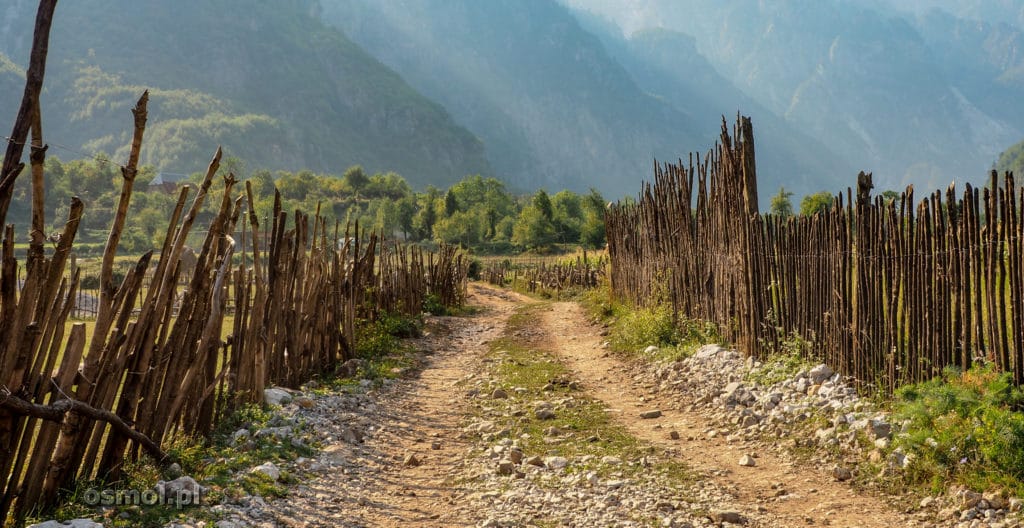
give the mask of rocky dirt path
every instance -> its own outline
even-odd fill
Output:
[[[218,526],[299,527],[326,527],[416,526],[429,527],[473,526],[486,515],[460,506],[468,492],[462,470],[472,443],[460,433],[470,410],[462,382],[473,377],[483,369],[482,355],[488,342],[502,333],[504,324],[516,304],[501,292],[471,295],[470,301],[481,313],[467,317],[432,317],[426,336],[411,341],[422,361],[412,376],[387,382],[381,387],[362,392],[308,395],[314,402],[309,408],[284,408],[295,413],[295,422],[306,422],[324,448],[316,459],[299,460],[293,471],[304,475],[286,498],[266,501],[259,497],[247,497],[235,504],[214,507],[224,519]]]
[[[650,526],[683,527],[739,525],[773,527],[824,525],[854,527],[917,526],[878,499],[857,494],[850,485],[833,481],[825,469],[794,465],[763,445],[708,433],[715,427],[700,413],[687,411],[685,400],[652,391],[653,377],[602,350],[601,328],[589,322],[579,305],[571,303],[540,303],[514,293],[474,283],[468,303],[479,309],[473,316],[431,318],[429,335],[414,341],[422,362],[412,375],[363,391],[304,395],[313,403],[284,409],[309,426],[324,449],[315,458],[297,461],[289,470],[300,477],[286,498],[269,501],[253,496],[213,508],[222,519],[218,528],[246,526],[272,527],[453,526]],[[534,356],[566,365],[573,382],[545,389],[510,385],[500,372],[503,364],[519,365]],[[574,415],[592,404],[636,439],[637,449],[604,457],[599,446],[618,432],[578,424]],[[516,360],[492,343],[533,350]],[[529,307],[527,323],[510,330],[510,316]],[[740,467],[737,462],[744,453],[757,456],[755,467]],[[643,419],[640,413],[657,409],[661,417]],[[533,417],[550,409],[550,421]]]
[[[608,405],[608,410],[637,437],[656,445],[677,449],[678,456],[697,470],[712,484],[730,492],[744,517],[756,526],[805,526],[817,524],[848,527],[884,527],[896,525],[902,516],[878,498],[858,494],[850,485],[836,481],[827,468],[807,468],[786,460],[756,442],[730,442],[724,434],[708,435],[716,427],[699,413],[685,410],[689,403],[652,390],[652,383],[620,360],[602,351],[601,328],[588,322],[580,306],[574,303],[558,302],[542,313],[542,327],[550,339],[549,347],[557,352],[578,376],[588,392]],[[744,467],[738,463],[743,455],[754,455],[755,467]],[[660,417],[651,419],[640,418],[641,412],[660,410]]]

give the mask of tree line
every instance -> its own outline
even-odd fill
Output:
[[[605,199],[595,189],[581,195],[565,189],[552,195],[542,189],[526,195],[513,194],[498,178],[470,175],[445,190],[432,186],[416,192],[401,175],[393,172],[368,174],[359,166],[350,167],[340,176],[303,170],[294,172],[259,169],[248,172],[258,212],[272,210],[275,188],[279,191],[286,210],[319,210],[328,221],[358,221],[361,226],[411,242],[443,242],[491,253],[507,253],[525,250],[546,250],[557,244],[578,244],[588,248],[603,248]],[[93,158],[65,162],[51,155],[46,161],[46,219],[67,218],[68,196],[76,195],[81,198],[90,214],[83,216],[79,246],[86,252],[101,248],[114,213],[121,177],[119,166],[103,154]],[[159,246],[165,235],[166,222],[175,207],[176,188],[184,184],[197,185],[203,176],[199,172],[174,181],[151,166],[140,168],[130,214],[133,222],[125,228],[122,243],[126,251],[140,253]],[[15,225],[29,225],[31,188],[27,178],[19,178],[9,214]],[[220,171],[240,176],[246,173],[243,161],[229,157]],[[212,219],[216,212],[209,203],[199,215]],[[58,232],[63,226],[52,224],[47,233]],[[27,242],[28,232],[17,234]]]

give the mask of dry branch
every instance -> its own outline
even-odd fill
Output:
[[[95,408],[82,401],[71,399],[61,399],[49,405],[45,405],[28,402],[11,393],[8,388],[0,388],[0,406],[18,415],[28,416],[59,423],[64,421],[66,415],[70,412],[77,413],[92,419],[108,423],[118,431],[141,445],[150,456],[161,465],[166,465],[173,462],[169,454],[163,451],[158,444],[145,435],[139,432],[117,415],[109,411]]]

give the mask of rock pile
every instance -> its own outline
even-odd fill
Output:
[[[766,449],[785,449],[790,446],[815,449],[818,465],[837,481],[866,480],[890,477],[911,465],[914,456],[899,449],[890,449],[895,434],[899,433],[901,424],[893,424],[890,417],[859,397],[855,389],[825,364],[819,364],[767,384],[757,380],[775,377],[769,366],[718,345],[705,345],[688,358],[665,364],[649,364],[642,366],[655,381],[655,390],[672,392],[676,399],[687,403],[687,410],[701,413],[719,425],[712,435],[727,433],[734,439],[757,441]],[[927,498],[916,509],[918,519],[936,521],[935,526],[955,526],[959,528],[1007,528],[1019,526],[1020,500],[956,489],[939,498]],[[880,475],[861,475],[857,462],[866,460],[882,467]],[[755,461],[745,456],[740,465]]]

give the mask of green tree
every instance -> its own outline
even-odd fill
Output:
[[[420,208],[414,219],[414,225],[416,232],[417,239],[421,240],[433,237],[433,227],[437,220],[436,204],[439,198],[439,191],[436,187],[428,186],[426,193],[420,196]]]
[[[562,243],[575,242],[579,241],[583,214],[580,197],[571,191],[563,190],[554,195],[551,200],[553,212],[553,221],[558,241]]]
[[[485,219],[480,217],[479,209],[472,211],[457,211],[452,215],[439,219],[434,226],[434,236],[436,240],[451,244],[459,244],[465,246],[470,246],[480,243],[482,239],[482,232],[485,227]]]
[[[450,217],[456,213],[460,211],[459,203],[454,193],[449,190],[445,196],[444,208],[446,217]]]
[[[531,202],[533,207],[535,207],[543,216],[548,222],[553,221],[554,217],[553,206],[549,196],[544,189],[540,189],[533,197]]]
[[[414,221],[417,210],[415,196],[410,193],[409,195],[404,197],[397,202],[396,207],[396,211],[398,227],[402,232],[404,238],[408,240],[414,232]]]
[[[580,227],[580,237],[579,242],[586,247],[595,249],[603,247],[605,243],[605,223],[604,219],[606,208],[606,203],[603,197],[597,190],[591,189],[589,193],[581,199],[582,219]]]
[[[513,228],[511,243],[530,249],[542,248],[550,245],[555,242],[556,233],[554,225],[551,219],[540,207],[532,204],[522,210]]]
[[[881,195],[883,199],[886,204],[892,203],[900,199],[900,193],[893,190],[887,190],[883,192],[882,191]]]
[[[769,213],[782,218],[788,218],[793,216],[793,207],[791,198],[794,194],[781,186],[778,194],[771,198]]]
[[[346,186],[354,193],[359,193],[370,183],[370,179],[366,175],[360,165],[356,165],[348,168],[345,172],[342,179]]]
[[[805,196],[801,201],[800,214],[806,216],[811,216],[817,213],[827,211],[831,207],[833,200],[832,194],[826,191],[821,192]]]
[[[273,196],[275,185],[273,177],[270,171],[265,169],[260,169],[253,172],[250,176],[251,185],[253,189],[254,198],[269,196]]]

